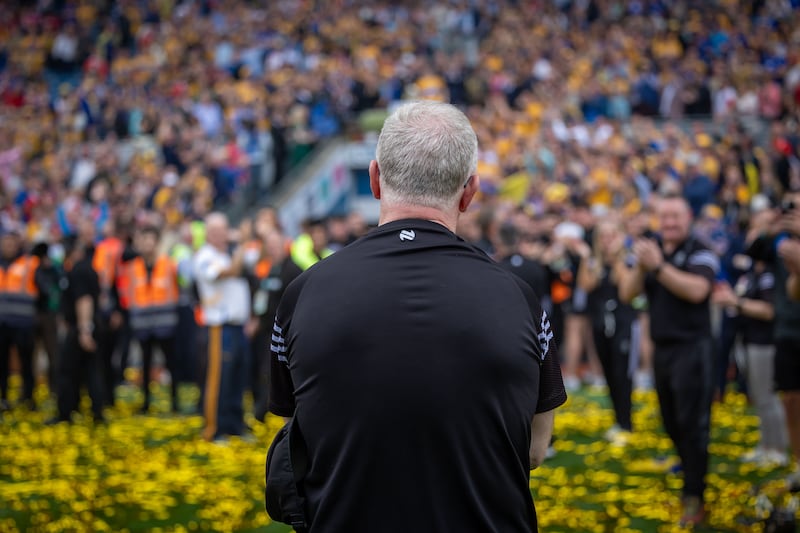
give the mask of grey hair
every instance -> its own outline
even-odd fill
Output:
[[[386,119],[379,137],[376,152],[376,158],[380,172],[381,193],[387,202],[432,207],[441,209],[450,207],[477,167],[478,147],[477,137],[467,117],[455,107],[449,104],[427,101],[420,101],[402,105]]]
[[[229,222],[228,218],[225,214],[221,212],[216,211],[210,213],[205,216],[204,222],[207,227],[218,225],[225,227],[229,227]]]

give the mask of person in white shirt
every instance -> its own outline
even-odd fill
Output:
[[[194,259],[194,272],[202,311],[200,320],[208,333],[208,353],[202,402],[205,425],[202,437],[207,440],[218,440],[230,435],[243,435],[245,427],[243,417],[243,396],[245,384],[247,345],[244,328],[250,316],[250,295],[248,283],[242,275],[244,248],[239,245],[233,253],[229,253],[229,228],[227,216],[220,213],[210,213],[206,219],[206,243],[197,252]]]

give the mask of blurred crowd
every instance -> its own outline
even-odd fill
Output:
[[[174,225],[186,218],[201,219],[210,209],[233,202],[266,201],[269,189],[321,139],[343,133],[357,134],[358,116],[402,99],[425,98],[444,100],[466,107],[479,135],[485,192],[541,204],[544,194],[563,195],[562,183],[591,203],[635,212],[651,190],[683,183],[697,208],[718,198],[726,205],[789,182],[800,83],[796,2],[577,1],[523,2],[456,1],[430,7],[420,3],[282,1],[260,5],[243,2],[144,0],[101,2],[51,1],[8,3],[0,16],[0,216],[3,226],[22,224],[30,240],[48,240],[75,233],[76,219],[92,216],[99,230],[110,215],[132,221],[154,216],[161,223]],[[747,161],[740,176],[732,167],[738,160]]]
[[[723,260],[719,283],[733,288],[758,263],[746,252],[757,234],[792,231],[791,191],[800,189],[800,3],[796,0],[722,0],[703,2],[660,0],[449,1],[432,5],[422,2],[304,1],[124,0],[117,1],[43,0],[36,2],[6,2],[0,15],[0,231],[3,235],[3,267],[31,253],[50,274],[37,277],[37,341],[49,355],[51,384],[57,367],[58,281],[64,262],[64,240],[78,238],[99,247],[103,241],[116,240],[112,271],[137,254],[134,235],[157,228],[157,250],[176,265],[185,310],[193,307],[191,259],[206,241],[205,221],[210,212],[232,205],[268,204],[272,188],[322,140],[338,135],[363,136],[367,113],[410,98],[449,101],[465,109],[478,135],[481,191],[475,208],[465,214],[458,233],[496,258],[528,264],[530,279],[556,319],[568,388],[603,383],[603,371],[593,352],[586,291],[578,283],[581,265],[606,253],[595,229],[611,221],[617,234],[614,254],[625,253],[627,239],[659,232],[654,199],[660,195],[683,195],[695,216],[693,231]],[[277,251],[266,243],[278,235],[291,260],[303,270],[369,229],[358,213],[308,223],[299,237],[282,234],[276,212],[267,208],[229,233],[232,248],[243,248],[246,275],[258,280],[257,264]],[[123,305],[111,328],[119,332],[99,356],[106,359],[107,402],[113,403],[115,385],[124,382],[130,336]],[[729,356],[734,340],[730,298],[718,296],[719,394],[738,373]],[[199,366],[185,349],[172,380],[201,382]],[[637,385],[649,386],[646,326],[642,336]],[[646,301],[636,309],[646,319]]]

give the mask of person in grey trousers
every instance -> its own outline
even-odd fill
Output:
[[[744,365],[748,394],[759,418],[761,437],[758,445],[742,457],[742,461],[755,463],[765,466],[785,466],[789,463],[786,451],[788,443],[788,435],[784,408],[774,388],[774,367],[775,351],[773,320],[776,312],[773,303],[775,283],[775,274],[763,261],[754,261],[748,271],[741,277],[733,288],[726,283],[717,284],[712,300],[725,308],[724,312],[738,317],[738,326],[745,352]]]

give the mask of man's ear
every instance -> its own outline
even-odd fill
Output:
[[[380,200],[381,196],[380,179],[380,170],[378,164],[376,160],[371,160],[369,167],[370,187],[374,198]]]
[[[479,189],[480,183],[479,177],[477,174],[469,177],[459,201],[459,211],[464,212],[466,211]]]

